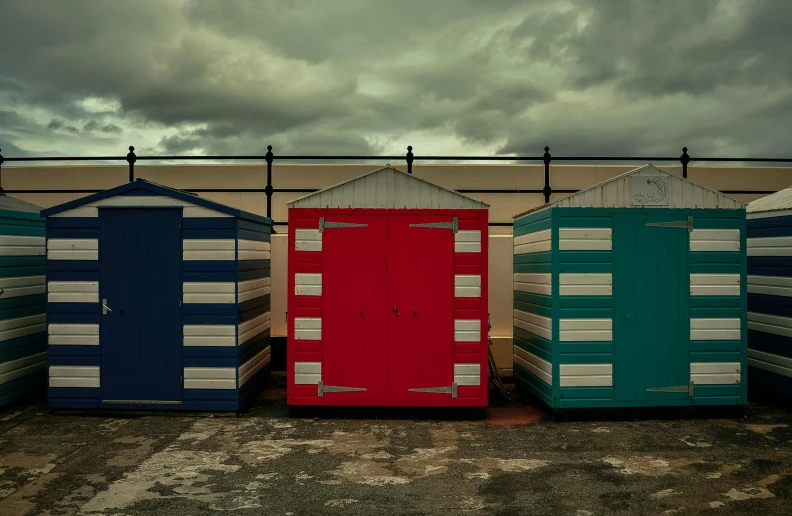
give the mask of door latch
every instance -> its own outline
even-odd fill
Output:
[[[103,299],[102,302],[102,314],[105,315],[109,312],[113,312],[112,311],[107,305],[107,299]]]

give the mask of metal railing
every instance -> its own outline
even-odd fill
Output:
[[[683,177],[688,178],[688,167],[691,162],[778,163],[792,163],[792,158],[746,158],[712,157],[692,158],[688,153],[688,147],[683,147],[680,157],[646,156],[551,156],[549,147],[545,146],[543,155],[528,156],[414,156],[413,146],[407,146],[407,154],[392,156],[337,155],[289,155],[275,156],[273,148],[270,144],[265,155],[165,155],[137,156],[133,145],[125,156],[63,156],[3,157],[0,148],[0,192],[24,194],[49,193],[69,193],[92,194],[102,190],[47,189],[2,190],[2,166],[4,162],[31,162],[126,161],[129,168],[129,182],[135,181],[135,164],[140,161],[249,161],[267,163],[267,182],[265,188],[238,188],[184,189],[196,193],[219,193],[223,192],[252,193],[264,193],[266,197],[266,215],[272,218],[272,198],[275,193],[313,193],[319,188],[275,188],[272,181],[272,167],[276,160],[284,162],[317,161],[404,161],[407,166],[407,172],[412,174],[414,161],[418,160],[428,162],[491,161],[506,161],[518,163],[537,162],[544,164],[544,185],[542,189],[458,189],[459,193],[514,194],[543,194],[546,203],[553,193],[573,194],[576,190],[553,190],[550,183],[551,162],[628,162],[681,163]],[[769,194],[775,191],[747,190],[723,190],[728,194]],[[275,225],[286,225],[286,222],[275,221]],[[511,225],[507,223],[493,223],[490,225]]]

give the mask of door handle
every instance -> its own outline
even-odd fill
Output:
[[[398,311],[398,307],[394,306],[392,310],[395,313],[399,312]]]
[[[107,305],[107,299],[103,299],[102,302],[102,314],[106,316],[107,312],[112,312],[112,311]]]

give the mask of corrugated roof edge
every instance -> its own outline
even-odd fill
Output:
[[[162,185],[143,179],[138,179],[134,182],[125,184],[94,194],[59,205],[42,210],[41,215],[48,216],[81,206],[85,204],[114,196],[138,189],[142,189],[177,199],[240,218],[273,226],[273,222],[270,218],[245,211],[206,199],[194,194]]]
[[[300,197],[287,202],[287,206],[291,207],[292,204],[315,195],[317,195],[332,189],[357,180],[372,174],[385,170],[392,170],[410,178],[420,181],[435,187],[459,196],[480,204],[489,208],[490,205],[472,197],[463,194],[457,191],[442,186],[411,174],[408,174],[390,165],[386,165],[363,174],[343,181],[325,188]]]
[[[608,183],[616,181],[624,177],[650,167],[669,175],[676,177],[680,180],[687,182],[705,190],[709,191],[722,196],[744,206],[748,204],[719,191],[681,177],[671,174],[665,170],[650,163],[586,188],[564,197],[523,212],[513,216],[512,219],[515,220],[531,213],[550,208],[559,203],[567,199],[574,197],[583,193],[600,187]]]
[[[788,187],[750,202],[747,206],[746,211],[749,213],[763,213],[775,211],[782,211],[792,209],[792,187]],[[761,206],[772,202],[768,208],[762,208]],[[779,199],[778,204],[773,203],[777,198]]]

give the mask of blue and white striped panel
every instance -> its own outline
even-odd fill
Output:
[[[42,256],[46,254],[45,243],[45,237],[33,236],[0,235],[0,256]]]
[[[232,390],[237,388],[237,369],[233,367],[184,367],[184,389],[211,389]]]
[[[98,239],[47,239],[47,260],[77,260],[81,261],[88,260],[98,260]]]
[[[236,252],[235,248],[236,242],[234,239],[185,239],[183,242],[183,261],[232,261],[236,260]]]
[[[778,303],[788,304],[792,302],[789,298],[792,298],[792,277],[768,276],[762,276],[748,275],[748,285],[747,290],[749,294],[758,294],[770,296],[778,296],[783,299],[777,299]],[[792,265],[792,259],[789,264]]]
[[[270,294],[271,290],[271,282],[270,278],[267,277],[263,278],[258,278],[244,281],[240,281],[237,285],[238,302],[241,303],[245,301]]]
[[[270,246],[270,242],[239,239],[237,242],[238,254],[238,260],[269,260],[271,257]]]
[[[96,388],[100,387],[100,366],[57,366],[51,365],[49,368],[49,387],[54,388]]]
[[[749,348],[747,361],[749,366],[764,370],[788,378],[792,378],[792,357],[765,352]]]
[[[779,236],[775,237],[747,238],[748,250],[748,256],[761,256],[784,257],[792,256],[792,236]]]
[[[73,345],[96,346],[100,344],[99,339],[100,333],[99,328],[99,324],[48,324],[48,345]]]
[[[271,322],[269,311],[254,318],[235,325],[217,325],[189,324],[183,326],[183,345],[189,347],[229,347],[240,346],[270,328]]]
[[[96,281],[50,281],[48,284],[48,301],[55,303],[99,303],[99,283]]]
[[[268,364],[271,362],[271,349],[269,345],[262,350],[243,364],[238,367],[238,382],[239,388],[243,387],[251,378]]]
[[[236,282],[183,282],[183,302],[186,304],[232,304],[236,303]]]
[[[167,196],[132,196],[121,195],[103,199],[52,215],[54,217],[62,218],[83,217],[94,218],[98,217],[98,206],[116,206],[145,208],[150,207],[183,207],[183,218],[230,218],[230,215]]]

